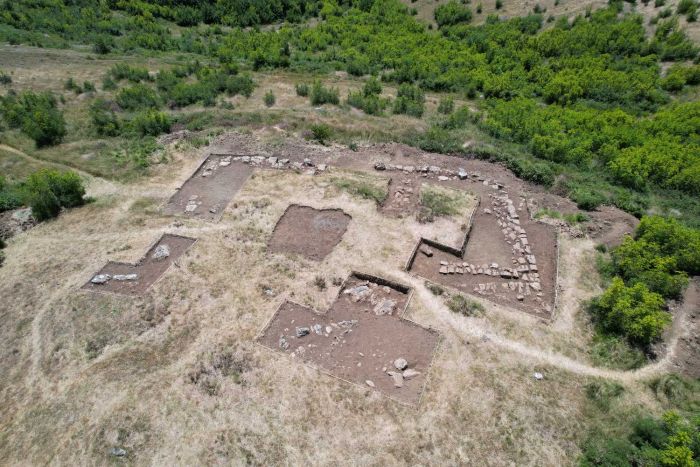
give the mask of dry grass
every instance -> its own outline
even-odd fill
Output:
[[[590,379],[551,356],[572,334],[486,303],[482,317],[469,318],[455,315],[419,281],[401,270],[417,239],[418,222],[413,218],[397,219],[383,217],[373,201],[359,199],[337,189],[332,179],[354,175],[337,169],[317,177],[286,172],[257,172],[234,199],[218,224],[181,218],[179,227],[156,209],[195,166],[202,153],[172,150],[173,163],[162,167],[143,185],[98,184],[98,201],[20,235],[9,242],[7,265],[0,270],[0,333],[3,406],[0,410],[0,464],[102,464],[110,462],[109,448],[124,447],[132,464],[216,464],[246,461],[255,464],[330,464],[351,461],[357,464],[421,464],[560,465],[572,463],[587,424],[583,386]],[[411,284],[417,291],[407,317],[440,330],[445,335],[421,406],[415,410],[402,407],[371,390],[337,382],[252,343],[254,338],[284,298],[325,310],[339,291],[332,278],[344,278],[353,268]],[[163,230],[200,239],[144,297],[134,299],[77,291],[88,276],[107,260],[134,261]],[[320,208],[340,208],[353,218],[339,246],[321,263],[266,252],[266,243],[279,217],[292,202]],[[644,387],[625,392],[631,405],[647,399]],[[317,275],[328,278],[325,290],[312,285]],[[544,372],[545,381],[533,381],[532,371]]]

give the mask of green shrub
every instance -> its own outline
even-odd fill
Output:
[[[480,315],[484,311],[484,307],[480,303],[460,295],[452,295],[447,302],[447,306],[451,311],[462,315],[471,317]]]
[[[472,10],[456,0],[451,0],[448,2],[437,6],[434,11],[434,18],[439,27],[448,26],[457,24],[470,22],[472,18]]]
[[[148,70],[144,68],[134,66],[124,63],[120,63],[113,65],[109,71],[109,76],[116,81],[127,80],[136,83],[143,81],[150,81],[150,76]]]
[[[359,198],[373,201],[379,204],[383,203],[388,193],[385,185],[378,183],[371,179],[360,176],[361,177],[353,177],[333,178],[332,183],[338,188],[349,193],[351,195]]]
[[[137,110],[151,108],[156,108],[160,107],[160,100],[153,89],[143,84],[135,84],[135,85],[121,89],[116,96],[116,102],[122,109],[129,110]]]
[[[103,136],[119,136],[121,129],[121,124],[115,112],[111,108],[109,102],[101,98],[97,98],[90,106],[90,110],[89,110],[92,122],[98,135]]]
[[[600,380],[589,383],[585,385],[585,390],[587,397],[591,400],[602,410],[608,411],[613,400],[621,395],[624,391],[624,387],[618,383],[604,380]]]
[[[437,109],[438,113],[445,114],[445,115],[450,114],[454,111],[454,100],[450,97],[445,97],[447,98],[442,98],[440,101]]]
[[[321,82],[316,80],[313,85],[310,92],[310,100],[312,105],[316,106],[326,104],[339,105],[339,92],[337,88],[326,88]]]
[[[671,319],[670,314],[663,310],[664,302],[662,296],[650,291],[643,283],[638,283],[631,287],[627,287],[621,278],[616,277],[603,294],[594,301],[592,309],[598,323],[606,332],[625,337],[632,343],[646,346],[657,340]]]
[[[582,188],[577,188],[569,193],[570,198],[576,203],[579,208],[590,211],[595,209],[605,202],[606,200],[604,196],[597,192]]]
[[[332,131],[328,125],[320,123],[321,124],[315,124],[311,125],[311,134],[312,138],[322,144],[324,144],[331,137]]]
[[[647,364],[647,358],[644,352],[639,348],[630,344],[624,337],[615,336],[599,333],[594,336],[590,351],[591,360],[594,365],[619,370],[634,370]]]
[[[0,101],[3,116],[7,124],[12,128],[19,128],[25,134],[34,140],[38,147],[54,145],[61,142],[66,133],[65,122],[63,115],[57,107],[56,99],[48,92],[36,94],[31,91],[24,91],[18,96],[13,93],[9,94]]]
[[[417,118],[421,118],[424,112],[425,96],[423,92],[419,87],[404,83],[399,86],[396,100],[394,101],[393,112],[395,114],[406,114]]]
[[[270,90],[268,90],[265,94],[263,100],[266,106],[267,107],[271,107],[275,105],[276,99],[274,93]]]
[[[300,83],[295,86],[297,96],[303,97],[307,97],[309,94],[309,88],[308,84],[304,83]]]
[[[28,198],[28,203],[32,209],[32,214],[37,220],[42,221],[57,216],[62,208],[69,208],[79,206],[84,204],[85,189],[79,176],[74,171],[61,172],[49,169],[42,169],[30,175],[26,182],[25,188]]]
[[[134,117],[130,123],[132,130],[138,133],[142,136],[157,136],[163,133],[169,133],[172,123],[171,118],[166,113],[151,109],[146,111],[138,113]]]
[[[246,75],[242,75],[238,76],[233,76],[229,77],[226,81],[225,89],[229,96],[241,95],[247,97],[251,96],[255,87],[254,81],[250,76]]]
[[[458,200],[447,193],[434,189],[429,189],[427,187],[421,191],[420,202],[423,207],[429,209],[433,216],[449,216],[458,214],[459,210],[457,207]]]

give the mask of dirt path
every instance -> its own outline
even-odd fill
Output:
[[[663,358],[656,362],[636,370],[626,371],[612,370],[593,366],[554,352],[497,335],[471,320],[467,320],[453,313],[443,304],[441,299],[435,297],[424,286],[420,280],[406,273],[402,273],[402,280],[413,286],[423,305],[430,309],[433,313],[445,326],[455,339],[464,344],[468,338],[476,338],[508,350],[524,357],[580,375],[613,379],[628,383],[649,378],[668,371],[675,356],[680,336],[679,333],[672,333],[668,346],[669,350]],[[685,329],[689,310],[695,310],[700,296],[700,285],[695,280],[687,292],[684,305],[675,318],[674,329]]]
[[[79,174],[81,178],[85,179],[89,196],[99,196],[116,192],[117,190],[117,185],[110,181],[93,175],[71,166],[34,157],[24,152],[10,146],[0,143],[0,149],[24,158],[29,161],[40,164],[48,165],[55,168],[63,170],[70,170]]]

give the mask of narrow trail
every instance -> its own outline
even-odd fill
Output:
[[[524,357],[580,375],[613,379],[629,383],[649,378],[664,373],[668,368],[675,354],[680,332],[672,333],[665,356],[658,361],[636,370],[625,371],[600,368],[542,348],[506,338],[494,333],[475,322],[454,314],[438,299],[431,294],[423,285],[422,281],[406,273],[402,272],[403,280],[411,284],[423,305],[430,309],[433,313],[450,332],[458,342],[465,344],[467,338],[475,338],[484,339],[493,344]],[[691,300],[686,300],[676,316],[678,329],[683,329],[687,314],[692,305]]]
[[[55,168],[65,170],[67,169],[77,173],[79,176],[87,181],[87,186],[90,196],[96,196],[116,192],[117,190],[117,184],[103,178],[91,174],[82,170],[69,165],[53,161],[46,160],[34,157],[24,152],[5,144],[0,143],[0,149],[21,157],[31,162],[51,166]]]

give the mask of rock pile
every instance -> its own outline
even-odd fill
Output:
[[[373,282],[365,281],[346,289],[341,292],[345,295],[349,295],[350,300],[356,303],[367,301],[373,307],[372,310],[376,316],[389,315],[393,315],[396,309],[397,301],[390,297],[392,289],[386,286],[381,286]]]
[[[406,359],[402,358],[397,358],[393,363],[394,369],[386,371],[386,374],[392,378],[393,382],[395,388],[400,388],[404,386],[404,381],[420,375],[420,372],[410,368],[408,363]]]

